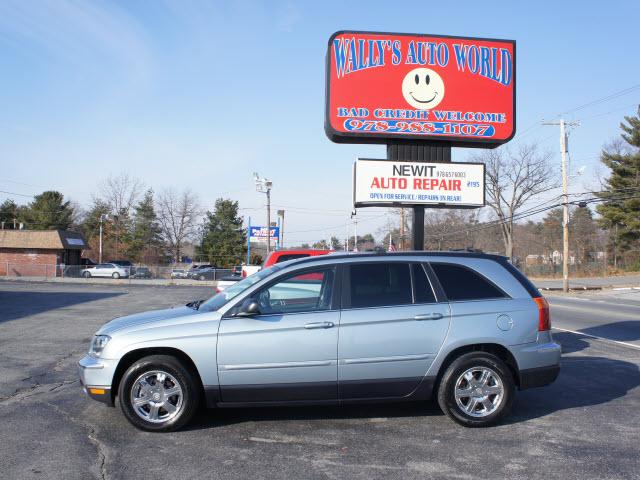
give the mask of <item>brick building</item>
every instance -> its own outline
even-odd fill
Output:
[[[49,230],[45,231],[31,230],[0,230],[0,276],[60,276],[63,271],[62,265],[80,265],[81,251],[89,248],[81,233],[64,230]]]

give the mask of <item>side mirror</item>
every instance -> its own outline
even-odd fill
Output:
[[[254,298],[249,298],[244,301],[237,312],[236,316],[243,317],[249,317],[261,314],[258,302]]]

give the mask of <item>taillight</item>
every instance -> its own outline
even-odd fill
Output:
[[[247,273],[246,270],[243,270],[242,273],[242,277],[245,278],[247,277]]]
[[[532,298],[538,306],[539,316],[539,324],[538,331],[547,331],[551,329],[550,312],[548,301],[543,297]]]

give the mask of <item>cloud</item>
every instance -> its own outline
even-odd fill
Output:
[[[10,43],[13,48],[39,49],[60,60],[82,69],[88,66],[112,66],[126,73],[128,77],[137,82],[143,82],[147,80],[153,67],[153,60],[146,33],[135,19],[115,3],[63,0],[45,0],[37,1],[3,0],[0,4],[0,42],[4,41]]]

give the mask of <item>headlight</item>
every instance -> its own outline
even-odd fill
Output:
[[[89,350],[89,354],[94,356],[98,358],[109,341],[110,341],[111,337],[104,335],[95,335],[92,340],[91,345]]]

